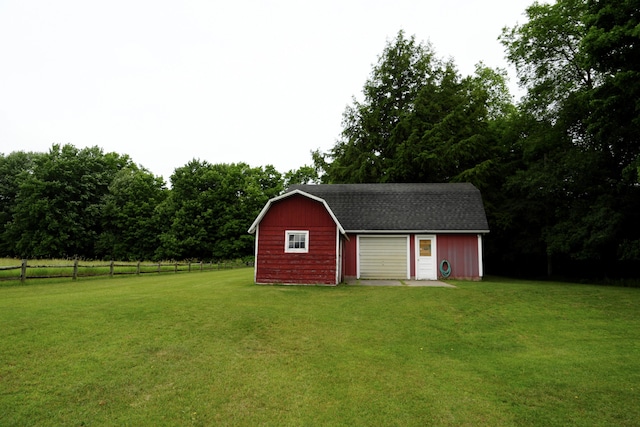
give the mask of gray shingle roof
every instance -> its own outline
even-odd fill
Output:
[[[348,231],[463,231],[488,232],[489,230],[481,195],[476,187],[469,183],[419,184],[339,184],[317,185],[292,185],[289,191],[297,189],[321,198],[325,200],[344,229]]]

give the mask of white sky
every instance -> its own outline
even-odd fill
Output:
[[[340,134],[342,113],[354,95],[361,100],[361,90],[387,41],[392,40],[400,29],[422,41],[431,41],[440,58],[453,58],[463,76],[471,74],[479,60],[489,66],[509,69],[502,46],[497,40],[503,27],[525,22],[524,11],[534,0],[326,0],[313,2],[286,0],[261,1],[255,0],[108,0],[0,0],[0,153],[19,151],[47,152],[53,143],[70,143],[79,148],[97,145],[106,151],[130,155],[133,161],[168,180],[174,169],[195,158],[214,163],[246,162],[252,166],[274,165],[281,173],[311,163],[310,150],[331,148]]]

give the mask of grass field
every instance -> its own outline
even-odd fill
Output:
[[[417,425],[630,426],[640,424],[640,289],[518,281],[454,282],[458,288],[360,287],[294,287],[253,285],[251,268],[179,275],[103,278],[89,280],[46,282],[0,287],[0,426],[199,425],[292,425],[405,426]]]

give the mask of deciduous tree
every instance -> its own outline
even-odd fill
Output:
[[[98,147],[79,149],[69,144],[62,146],[56,144],[45,154],[35,157],[33,171],[21,180],[12,219],[7,226],[7,234],[15,243],[16,256],[46,258],[79,256],[92,257],[96,256],[95,243],[102,230],[101,215],[103,198],[108,192],[108,187],[119,170],[131,164],[129,157],[111,153],[106,154]]]
[[[19,190],[22,182],[34,173],[34,161],[42,154],[29,152],[18,151],[5,155],[0,155],[0,256],[15,256],[19,253],[16,250],[14,236],[11,236],[7,228],[12,222],[16,207]]]
[[[168,228],[160,237],[162,243],[157,256],[166,258],[229,259],[242,257],[253,254],[253,237],[246,232],[268,199],[282,192],[282,176],[271,166],[253,168],[244,163],[230,164],[214,164],[194,159],[186,165],[175,170],[171,178],[172,184],[171,194],[159,208],[160,214],[171,220]]]
[[[156,211],[158,207],[168,196],[168,191],[162,178],[154,176],[149,170],[131,165],[117,172],[108,188],[108,194],[104,195],[101,217],[103,226],[101,235],[99,236],[97,252],[101,258],[120,260],[153,260],[157,249],[160,245],[159,237],[162,230],[162,224]]]
[[[536,222],[549,259],[581,261],[599,265],[602,273],[622,259],[631,259],[628,242],[638,241],[639,233],[637,217],[639,196],[636,175],[639,144],[634,121],[638,116],[637,78],[627,88],[623,82],[637,70],[638,61],[622,59],[637,55],[638,38],[632,43],[637,14],[630,2],[559,0],[552,4],[535,3],[527,9],[528,22],[504,30],[501,38],[510,60],[515,64],[522,84],[528,91],[522,106],[522,115],[530,117],[529,123],[536,123],[522,129],[518,145],[522,155],[518,172],[509,177],[506,189],[515,199],[520,196],[527,202],[529,212],[539,212],[541,217]],[[520,227],[536,230],[524,215]]]
[[[291,170],[284,174],[284,187],[286,188],[294,184],[316,184],[320,182],[320,181],[316,167],[305,165],[297,169]]]

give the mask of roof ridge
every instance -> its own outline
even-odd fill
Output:
[[[287,192],[299,190],[323,199],[333,211],[345,230],[370,230],[374,231],[407,230],[460,231],[471,230],[479,232],[488,231],[488,224],[480,192],[472,183],[387,183],[381,184],[366,183],[362,184],[305,184],[290,186]]]

